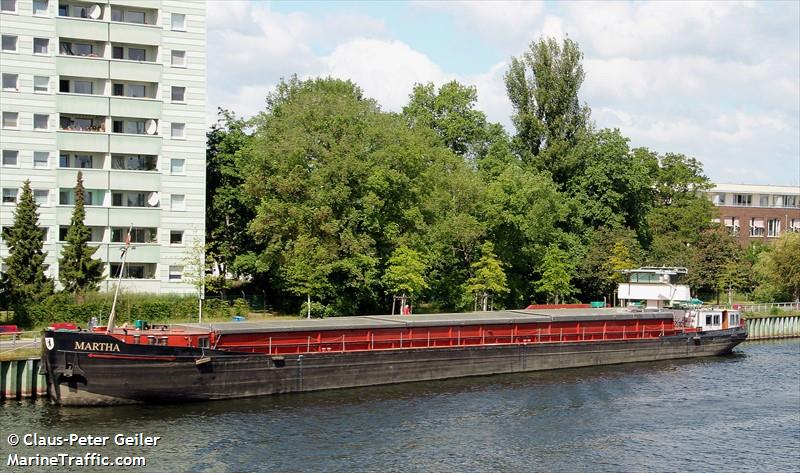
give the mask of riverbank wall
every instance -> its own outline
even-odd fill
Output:
[[[761,340],[800,337],[800,316],[767,316],[765,317],[752,317],[746,318],[746,322],[748,333],[748,340]]]
[[[40,373],[40,368],[41,360],[38,358],[26,358],[28,359],[0,361],[0,399],[5,401],[9,400],[46,397],[47,389],[45,376]]]

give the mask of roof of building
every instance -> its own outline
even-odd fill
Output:
[[[713,188],[708,191],[712,193],[717,192],[745,193],[750,194],[790,194],[800,195],[800,186],[763,185],[747,184],[716,183]]]

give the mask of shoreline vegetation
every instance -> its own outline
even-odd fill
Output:
[[[800,233],[785,232],[769,245],[754,244],[742,249],[726,227],[714,222],[719,213],[703,192],[713,187],[700,161],[684,154],[632,146],[619,129],[599,129],[578,94],[585,77],[579,45],[571,39],[540,38],[513,60],[504,76],[514,131],[492,122],[477,107],[477,88],[456,82],[416,84],[401,112],[388,112],[352,81],[328,78],[282,80],[266,98],[265,110],[245,120],[226,109],[207,133],[205,239],[186,260],[182,277],[211,294],[260,294],[262,309],[314,317],[399,312],[407,305],[429,311],[467,311],[480,307],[515,308],[537,303],[612,301],[621,270],[643,266],[679,266],[689,268],[687,281],[695,297],[720,304],[730,291],[758,301],[795,300],[800,296]],[[78,172],[75,204],[66,244],[59,257],[59,293],[43,268],[45,257],[38,224],[38,207],[28,182],[24,183],[13,221],[3,237],[9,251],[0,287],[0,308],[11,308],[20,328],[69,319],[85,323],[93,316],[107,318],[111,296],[97,293],[97,284],[103,277],[85,220],[82,177]],[[197,298],[128,294],[117,311],[120,324],[140,319],[155,322],[197,312]],[[223,318],[250,313],[246,302],[229,307],[208,297],[205,313]]]

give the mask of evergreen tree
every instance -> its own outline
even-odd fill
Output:
[[[85,216],[85,191],[83,183],[82,173],[79,171],[77,175],[77,183],[74,189],[75,197],[74,208],[69,228],[66,237],[66,244],[63,249],[61,258],[59,262],[59,278],[66,291],[74,293],[81,299],[84,293],[97,290],[103,274],[103,262],[92,258],[98,247],[92,247],[88,245],[91,235],[91,230],[84,224]]]
[[[28,312],[28,305],[42,300],[53,293],[53,282],[44,274],[44,262],[46,254],[43,250],[42,230],[38,227],[38,206],[34,199],[29,179],[23,183],[22,192],[14,212],[14,224],[3,237],[9,250],[9,255],[5,262],[7,267],[3,277],[3,284],[10,303],[15,313],[15,323],[26,328],[32,324]]]

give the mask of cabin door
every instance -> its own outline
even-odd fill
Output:
[[[728,329],[729,327],[728,313],[727,311],[723,311],[722,314],[722,329]]]

